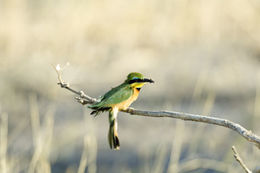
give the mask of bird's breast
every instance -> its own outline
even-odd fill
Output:
[[[127,108],[137,99],[139,94],[139,90],[138,90],[135,88],[133,88],[133,94],[126,100],[122,102],[115,105],[113,106],[117,106],[116,107],[120,109],[118,110],[123,110]]]

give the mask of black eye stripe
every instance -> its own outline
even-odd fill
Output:
[[[130,84],[138,82],[143,82],[143,80],[141,79],[133,79],[129,81],[129,85]]]
[[[139,79],[133,79],[128,82],[129,84],[136,83],[144,83],[145,82],[154,83],[154,81],[150,79],[145,79],[147,78],[142,79],[138,78]]]

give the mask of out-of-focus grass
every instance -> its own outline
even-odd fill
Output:
[[[1,0],[0,5],[0,95],[1,134],[0,149],[1,172],[33,172],[41,170],[43,172],[182,172],[241,172],[241,169],[232,157],[231,146],[235,144],[250,168],[256,167],[260,159],[259,151],[253,146],[231,131],[218,127],[177,120],[157,119],[119,114],[119,136],[122,147],[119,152],[110,151],[107,142],[107,132],[108,128],[107,115],[103,114],[95,119],[89,116],[89,110],[74,102],[72,94],[59,88],[56,84],[56,75],[51,65],[70,62],[70,66],[63,71],[63,76],[74,88],[83,89],[90,95],[97,97],[124,80],[125,76],[132,71],[139,71],[154,79],[156,83],[145,87],[139,98],[133,106],[140,109],[159,110],[164,109],[219,116],[239,123],[260,135],[259,122],[260,93],[259,88],[259,48],[260,42],[259,21],[260,15],[259,11],[260,3],[252,0],[247,1],[237,0],[223,1],[152,0],[112,1],[105,0],[73,1],[49,1]]]
[[[51,145],[53,132],[53,111],[50,107],[49,109],[45,115],[44,118],[43,126],[41,126],[39,114],[39,110],[36,98],[33,94],[32,96],[30,96],[31,117],[31,119],[32,133],[34,149],[33,154],[31,161],[29,165],[28,172],[31,173],[37,172],[37,170],[39,170],[43,172],[50,173],[51,171],[51,167],[49,161],[49,154],[51,149]]]
[[[9,164],[10,164],[7,159],[7,152],[8,138],[7,140],[8,132],[8,115],[6,113],[2,113],[0,119],[1,117],[0,130],[1,130],[0,133],[0,167],[1,171],[5,173],[9,171],[10,171]],[[10,166],[11,168],[11,165]]]

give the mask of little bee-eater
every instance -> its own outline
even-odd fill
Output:
[[[150,79],[144,78],[142,74],[135,72],[133,72],[128,75],[126,80],[120,85],[114,88],[113,88],[109,91],[103,96],[102,96],[100,101],[92,105],[88,106],[90,108],[94,110],[90,113],[93,114],[98,115],[100,112],[107,111],[109,112],[109,122],[110,126],[109,127],[108,138],[109,144],[111,149],[119,150],[120,144],[117,131],[117,117],[118,111],[127,109],[131,104],[133,102],[136,100],[143,85],[149,82],[149,83],[153,83],[154,81]]]

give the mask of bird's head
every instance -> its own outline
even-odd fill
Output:
[[[130,84],[132,87],[137,88],[141,88],[144,84],[149,83],[153,83],[155,82],[151,79],[144,78],[142,74],[141,73],[133,72],[129,74],[128,73],[127,80],[126,78],[125,83]]]

